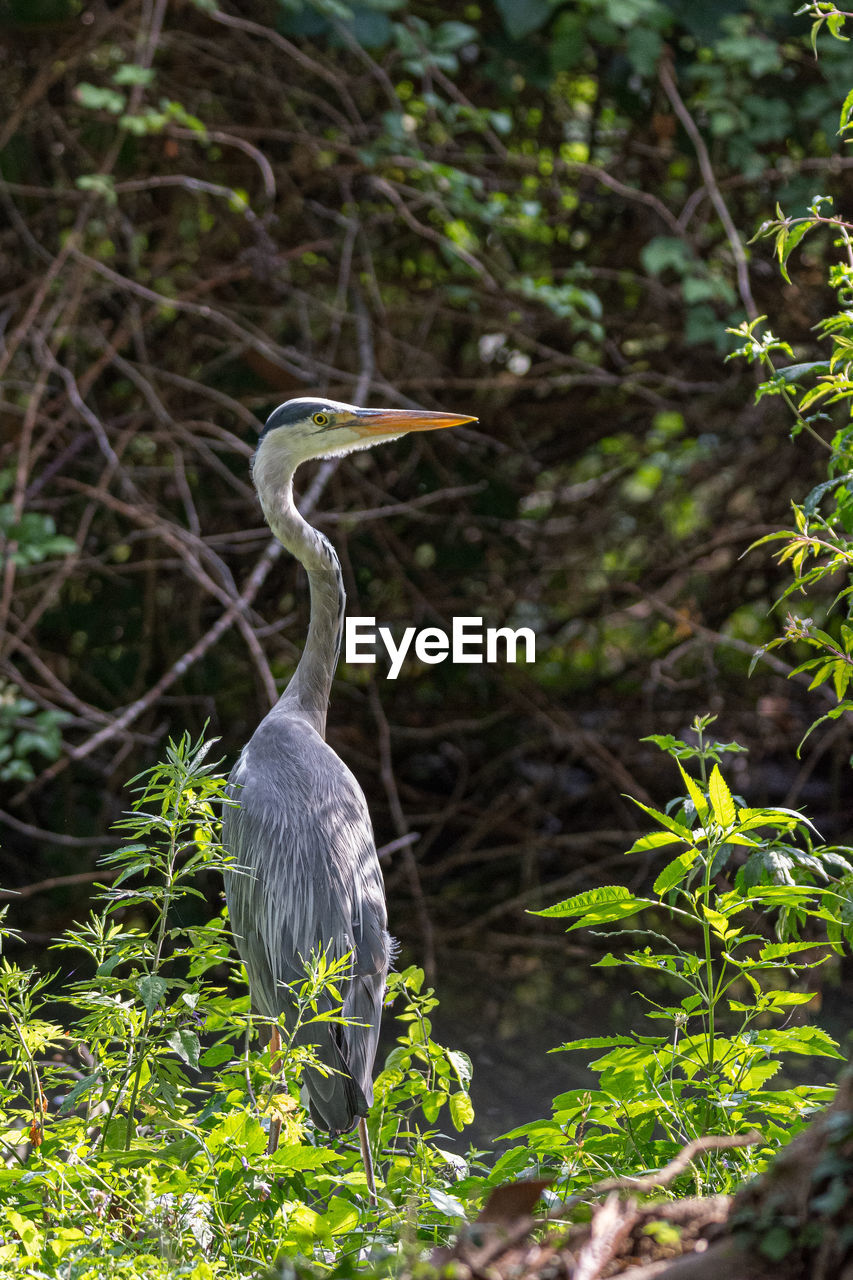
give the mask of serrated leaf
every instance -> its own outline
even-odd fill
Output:
[[[626,851],[626,855],[645,851],[678,842],[680,838],[676,833],[669,831],[655,831],[647,834],[637,839],[633,845]]]
[[[323,1212],[323,1220],[326,1227],[333,1236],[352,1231],[359,1221],[359,1214],[355,1204],[339,1196],[332,1196]]]
[[[692,840],[692,832],[688,827],[672,818],[667,814],[643,803],[634,797],[628,796],[630,800],[662,826],[673,832],[689,844]]]
[[[835,1041],[819,1028],[812,1026],[803,1026],[783,1029],[763,1029],[757,1034],[755,1043],[776,1053],[784,1052],[807,1056],[823,1056],[845,1060]]]
[[[277,1167],[297,1171],[317,1169],[334,1162],[338,1162],[344,1158],[342,1154],[327,1148],[317,1148],[298,1143],[280,1145],[271,1159],[271,1163]]]
[[[692,778],[679,762],[678,767],[690,798],[697,814],[700,819],[704,820],[708,812],[708,802],[701,790]]]
[[[715,763],[709,781],[709,794],[716,821],[724,828],[735,824],[737,813],[731,793],[718,767]]]
[[[792,955],[812,950],[821,945],[818,941],[801,942],[791,942],[769,943],[763,946],[759,953],[759,958],[763,961],[778,961],[783,962]]]
[[[592,1037],[565,1042],[553,1049],[549,1050],[550,1053],[577,1050],[632,1046],[635,1042],[631,1037],[620,1035],[613,1036]]]
[[[572,897],[541,911],[531,911],[530,914],[548,917],[567,918],[578,916],[584,917],[571,929],[622,919],[632,915],[647,906],[655,905],[649,900],[636,898],[625,886],[604,886]]]
[[[653,884],[654,892],[662,896],[675,886],[682,882],[686,873],[696,860],[699,852],[695,847],[691,847],[668,864],[661,872]]]

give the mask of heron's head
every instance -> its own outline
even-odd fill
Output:
[[[407,432],[438,429],[478,421],[472,416],[422,410],[361,408],[337,401],[304,397],[290,400],[275,409],[267,420],[259,439],[255,462],[256,471],[261,460],[274,464],[279,461],[293,467],[308,459],[343,454],[394,439]]]

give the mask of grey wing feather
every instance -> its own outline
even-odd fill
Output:
[[[301,1041],[312,1044],[329,1074],[308,1070],[305,1080],[312,1118],[330,1131],[346,1131],[372,1102],[372,1076],[386,976],[391,956],[382,880],[364,795],[350,771],[309,724],[278,706],[266,717],[244,750],[229,779],[229,797],[238,803],[225,809],[222,838],[235,863],[224,879],[235,943],[247,970],[254,1007],[267,1018],[293,1014],[286,985],[305,979],[304,963],[314,951],[325,949],[331,959],[353,953],[350,980],[346,986],[343,1015],[360,1025],[319,1024],[307,1028]]]

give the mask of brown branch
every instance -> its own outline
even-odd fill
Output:
[[[411,833],[401,803],[394,775],[389,724],[379,697],[376,681],[372,679],[369,690],[370,705],[377,726],[380,775],[390,811],[392,823],[402,847],[402,857],[421,932],[423,947],[423,966],[428,978],[433,979],[436,969],[436,960],[434,931],[421,881],[416,858],[408,838]]]
[[[740,1148],[757,1144],[764,1139],[758,1131],[753,1130],[746,1134],[738,1135],[707,1135],[692,1141],[684,1146],[672,1160],[656,1173],[637,1178],[625,1177],[607,1179],[594,1185],[589,1191],[596,1195],[621,1190],[626,1190],[644,1193],[666,1187],[687,1168],[696,1155],[709,1151]]]
[[[659,76],[661,84],[673,108],[694,146],[705,186],[722,224],[734,259],[739,293],[749,320],[757,318],[758,311],[752,295],[747,255],[730,213],[720,191],[707,147],[701,134],[679,93],[674,75],[671,56],[667,53],[661,59],[659,65]]]

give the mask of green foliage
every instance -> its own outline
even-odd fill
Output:
[[[0,681],[0,781],[27,781],[34,777],[34,770],[29,757],[37,754],[49,763],[57,759],[62,751],[61,726],[69,720],[66,714],[52,709],[40,710],[34,701],[23,696],[13,684]]]
[[[57,534],[55,522],[51,516],[39,512],[19,511],[16,502],[0,502],[0,567],[8,561],[17,566],[37,564],[49,558],[71,554],[77,550],[77,544],[71,539]],[[8,492],[15,482],[14,470],[7,469],[0,472],[0,497]]]
[[[260,1029],[249,1011],[248,997],[234,967],[224,919],[195,924],[199,875],[221,871],[226,859],[216,834],[225,781],[206,757],[210,746],[185,739],[168,747],[166,759],[137,780],[133,810],[120,822],[128,841],[103,860],[111,885],[102,890],[101,905],[85,923],[71,927],[54,949],[62,971],[48,977],[5,961],[0,968],[0,1047],[8,1065],[0,1091],[0,1141],[7,1160],[0,1172],[0,1265],[6,1275],[32,1270],[35,1258],[41,1273],[83,1276],[265,1276],[276,1258],[394,1257],[405,1224],[416,1210],[419,1237],[429,1242],[445,1237],[459,1159],[441,1151],[432,1125],[444,1105],[457,1129],[470,1122],[470,1063],[465,1055],[444,1049],[431,1040],[429,1014],[436,1002],[419,969],[393,975],[390,997],[399,1004],[402,1033],[379,1080],[370,1126],[380,1180],[380,1208],[369,1208],[358,1146],[309,1131],[299,1098],[302,1072],[316,1061],[310,1048],[294,1044],[297,1028],[341,1015],[322,1011],[321,996],[335,992],[348,963],[314,955],[293,991],[297,1019],[282,1031],[283,1090],[267,1056],[252,1045]],[[283,1119],[283,1139],[274,1156],[265,1155],[264,1113],[272,1110]]]
[[[788,265],[792,253],[815,231],[828,234],[843,258],[829,267],[829,282],[837,295],[837,310],[819,320],[815,330],[830,345],[827,359],[775,366],[777,357],[794,358],[792,346],[764,326],[764,316],[730,331],[742,342],[732,355],[758,363],[770,376],[757,388],[756,399],[780,395],[793,416],[792,438],[804,432],[827,453],[827,478],[815,486],[801,504],[793,503],[794,528],[773,532],[758,540],[753,546],[782,543],[775,558],[791,570],[791,580],[781,597],[817,595],[819,609],[828,615],[823,627],[811,618],[789,613],[784,631],[756,652],[753,668],[765,652],[793,643],[811,655],[791,669],[791,676],[808,675],[811,689],[828,684],[838,704],[813,722],[806,736],[827,720],[837,720],[853,708],[853,701],[847,697],[853,666],[853,562],[849,544],[853,523],[853,380],[849,374],[853,348],[853,315],[849,307],[853,274],[853,224],[832,211],[832,197],[817,194],[812,200],[805,217],[790,217],[777,205],[776,217],[762,224],[755,238],[772,237],[782,276],[789,282]],[[840,33],[847,15],[821,0],[802,9],[814,17],[813,40],[824,24],[836,39],[847,39]],[[853,91],[846,96],[840,115],[838,133],[843,138],[852,131]],[[828,609],[819,598],[828,588],[832,594]]]
[[[665,1034],[631,1033],[567,1042],[558,1051],[607,1050],[588,1065],[599,1076],[598,1088],[572,1090],[555,1098],[552,1118],[527,1123],[504,1136],[526,1142],[501,1155],[489,1179],[538,1168],[558,1176],[560,1194],[576,1193],[608,1175],[629,1176],[665,1165],[686,1143],[708,1134],[735,1136],[759,1130],[761,1141],[694,1164],[675,1186],[704,1195],[730,1191],[745,1177],[763,1168],[776,1145],[785,1142],[832,1095],[829,1086],[780,1084],[784,1060],[789,1056],[841,1059],[837,1044],[817,1026],[794,1024],[791,1013],[812,1000],[808,976],[853,938],[853,867],[848,850],[813,845],[811,825],[799,812],[776,807],[751,808],[732,793],[717,761],[740,747],[706,738],[712,716],[695,720],[695,744],[660,735],[650,739],[675,760],[684,791],[663,810],[638,805],[657,825],[626,852],[647,857],[667,848],[670,859],[654,880],[651,897],[639,897],[623,886],[608,886],[582,893],[535,914],[570,920],[569,930],[612,925],[642,914],[644,924],[609,932],[622,946],[596,962],[600,968],[628,967],[641,978],[648,1019]],[[698,763],[698,777],[685,770],[683,759]]]

